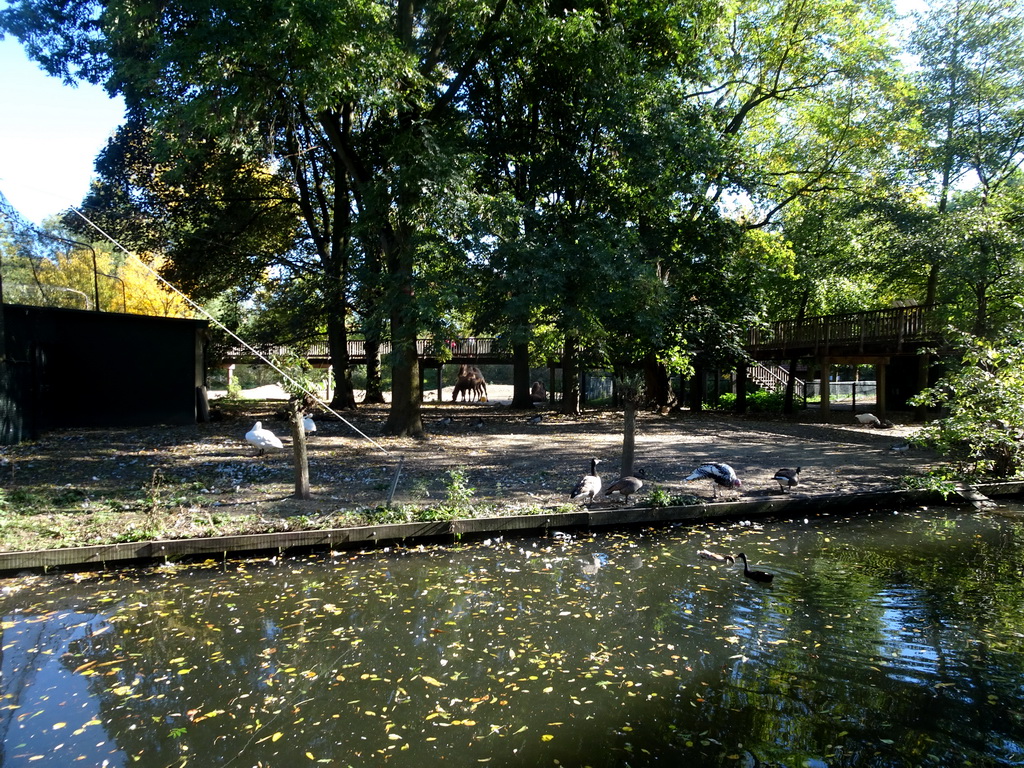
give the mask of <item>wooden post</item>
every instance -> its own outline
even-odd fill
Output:
[[[295,477],[295,498],[306,500],[311,499],[309,479],[308,457],[305,431],[303,420],[304,413],[301,401],[293,400],[289,403],[291,411],[291,429],[293,440],[293,446]]]
[[[442,384],[442,378],[443,364],[439,363],[437,367],[437,402],[440,403],[442,402],[442,393],[443,389]]]

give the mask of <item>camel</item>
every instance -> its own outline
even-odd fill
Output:
[[[471,398],[477,400],[485,399],[487,395],[486,380],[478,367],[464,364],[460,366],[459,371],[452,395],[452,403],[460,397],[464,398],[464,402],[470,402]]]

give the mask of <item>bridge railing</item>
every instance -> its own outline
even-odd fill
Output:
[[[434,358],[441,356],[462,359],[491,358],[508,355],[501,339],[489,337],[468,337],[443,340],[424,338],[416,341],[417,355],[421,358]],[[328,342],[324,340],[310,343],[301,348],[268,344],[253,344],[252,348],[265,358],[294,355],[308,359],[328,361],[331,357]],[[227,362],[255,360],[257,356],[250,350],[240,346],[225,349],[222,356]],[[347,342],[349,358],[354,362],[366,361],[366,340],[351,340]],[[383,355],[392,352],[391,342],[384,341],[379,344],[379,354]]]
[[[764,328],[751,329],[748,335],[748,344],[751,349],[785,349],[795,347],[826,347],[831,344],[843,344],[885,341],[900,343],[905,340],[918,340],[934,334],[938,325],[933,319],[932,306],[913,306],[837,315],[808,317],[800,321],[796,320],[777,321]]]

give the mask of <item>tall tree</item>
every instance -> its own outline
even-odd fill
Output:
[[[420,318],[416,292],[417,267],[429,252],[418,235],[455,170],[449,160],[466,116],[456,108],[455,98],[502,20],[507,0],[488,2],[417,3],[412,0],[356,0],[327,4],[307,0],[286,6],[263,2],[243,6],[125,3],[112,7],[93,0],[71,0],[56,4],[27,0],[4,10],[0,28],[13,32],[51,73],[105,83],[110,91],[120,93],[172,149],[173,158],[210,144],[262,163],[288,179],[311,248],[317,252],[333,297],[327,324],[342,334],[346,309],[341,275],[354,238],[382,268],[383,292],[393,347],[393,399],[386,430],[397,435],[423,432],[419,411],[419,375],[415,344]]]
[[[938,214],[946,214],[957,187],[977,185],[980,190],[979,204],[984,207],[1024,161],[1024,10],[1013,0],[941,0],[916,16],[916,24],[908,49],[918,57],[920,67],[915,77],[919,89],[920,119],[924,141],[920,146],[921,166],[934,193]],[[925,303],[935,303],[942,263],[931,262]]]

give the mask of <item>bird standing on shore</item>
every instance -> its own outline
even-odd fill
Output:
[[[262,428],[262,421],[257,421],[249,432],[246,433],[245,438],[250,444],[257,448],[257,455],[263,455],[266,449],[270,448],[279,449],[283,449],[283,445],[280,439],[270,430]]]
[[[618,492],[622,501],[628,501],[628,497],[632,494],[640,490],[646,477],[646,469],[638,469],[635,474],[621,477],[608,486],[604,493],[604,497],[610,497],[612,493]]]
[[[791,488],[800,484],[799,476],[802,468],[798,466],[795,470],[788,468],[779,469],[773,476],[773,480],[779,483],[781,492],[787,492]]]
[[[731,466],[723,463],[707,463],[696,468],[689,476],[685,478],[685,482],[691,482],[702,479],[711,480],[715,498],[717,498],[718,487],[733,489],[741,488],[742,483]]]
[[[600,478],[597,474],[597,465],[603,461],[592,457],[590,474],[584,476],[577,482],[570,495],[571,500],[580,497],[585,497],[585,501],[592,503],[595,497],[601,490],[602,486],[602,482]]]
[[[307,434],[315,432],[317,428],[314,421],[312,417],[308,415],[303,415],[303,424],[304,432]]]

